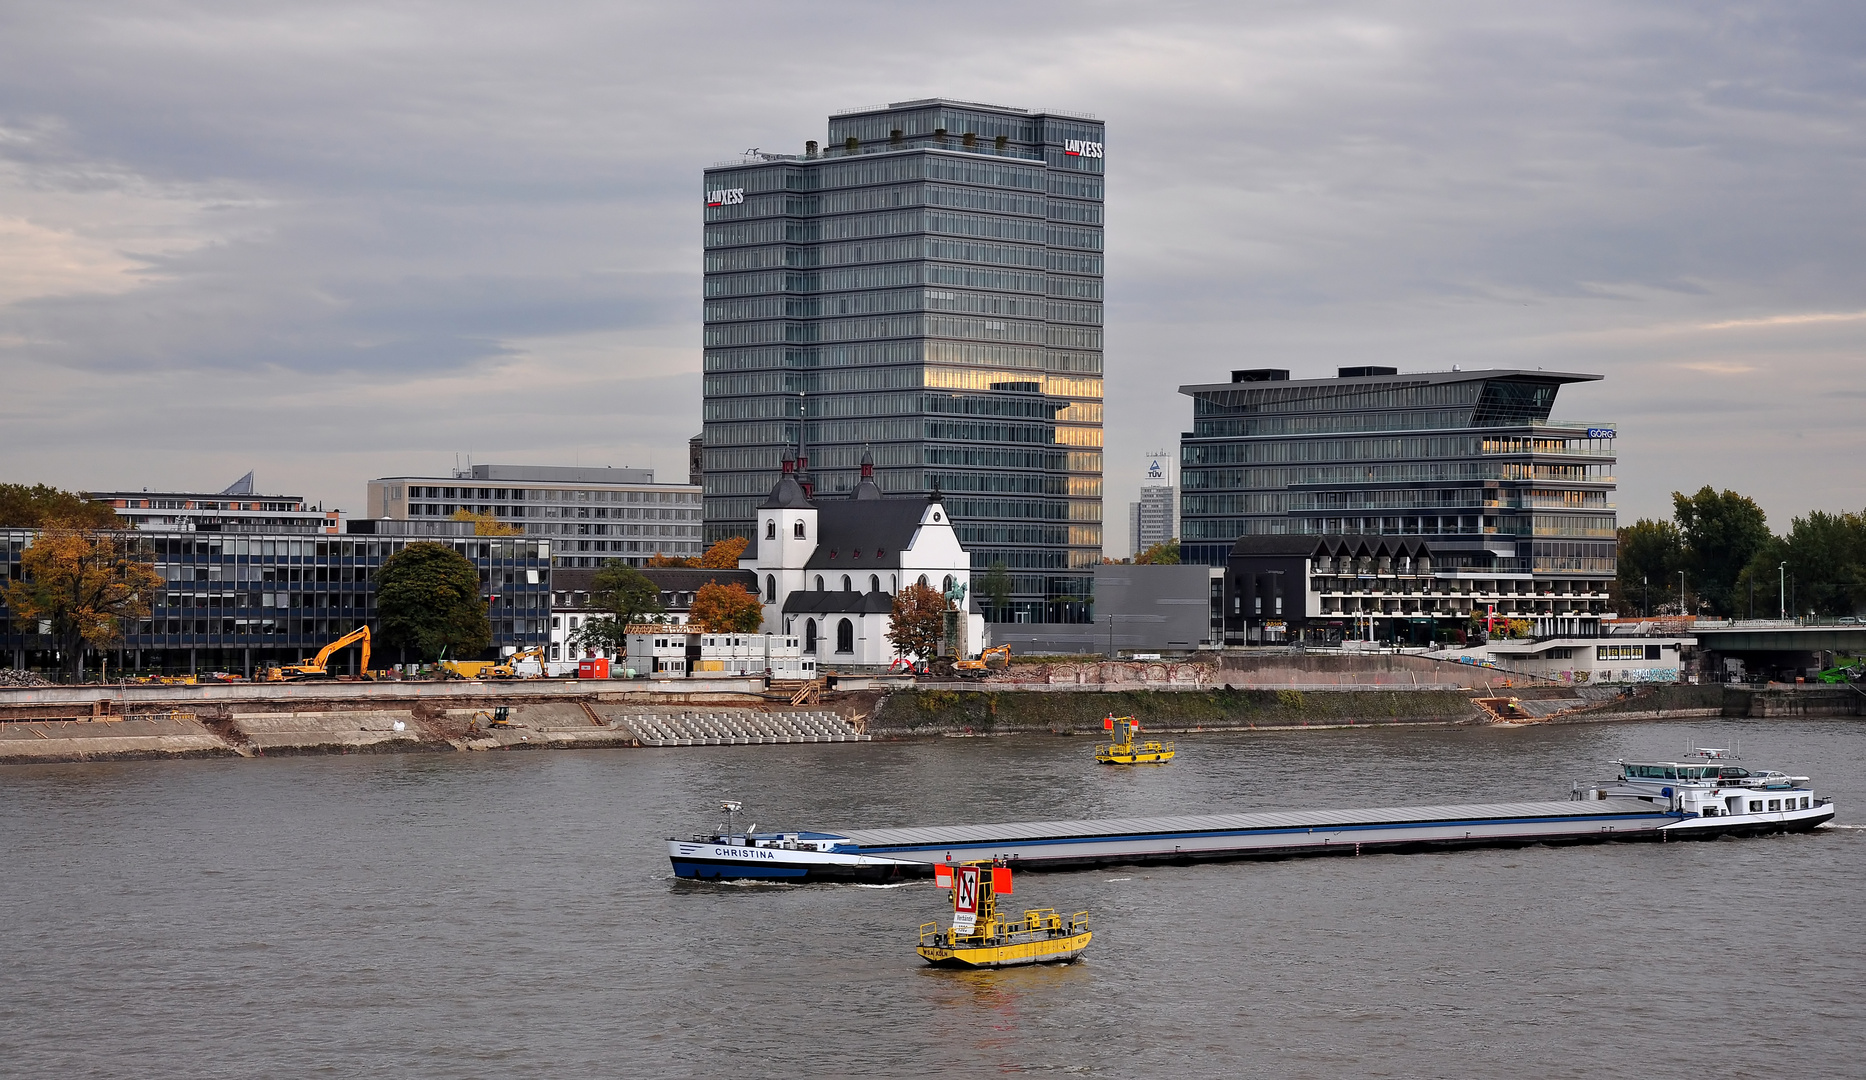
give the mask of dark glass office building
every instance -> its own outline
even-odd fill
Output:
[[[1047,622],[1082,617],[1102,543],[1102,440],[1103,125],[1089,117],[930,98],[832,115],[825,144],[807,141],[799,154],[753,153],[705,170],[704,428],[702,454],[706,541],[751,534],[755,506],[776,484],[785,450],[801,445],[808,478],[820,496],[854,488],[864,452],[873,452],[876,480],[889,495],[941,492],[977,568],[1002,561],[1014,574],[1017,618]]]
[[[1612,423],[1551,420],[1558,388],[1601,376],[1516,370],[1399,374],[1394,368],[1343,368],[1335,379],[1290,380],[1286,370],[1235,370],[1229,383],[1180,387],[1194,402],[1194,429],[1182,436],[1181,536],[1185,560],[1223,567],[1238,537],[1282,534],[1418,536],[1427,540],[1439,571],[1563,579],[1604,589],[1616,570]]]

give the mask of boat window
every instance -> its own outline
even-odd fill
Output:
[[[1748,802],[1748,812],[1754,813],[1762,811],[1763,804],[1761,800],[1752,800]]]
[[[1777,799],[1768,801],[1768,810],[1774,812],[1780,811],[1781,807],[1781,800]]]
[[[1810,799],[1806,797],[1800,798],[1800,808],[1805,809],[1810,808]]]

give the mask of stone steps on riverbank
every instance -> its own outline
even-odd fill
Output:
[[[837,713],[823,710],[766,711],[743,709],[739,710],[689,710],[637,713],[619,718],[633,729],[644,746],[746,745],[869,741],[870,736],[860,733]]]

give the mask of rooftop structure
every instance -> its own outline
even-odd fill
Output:
[[[126,527],[144,531],[179,531],[213,533],[263,532],[305,534],[338,532],[338,512],[308,506],[301,495],[259,494],[252,471],[221,491],[213,493],[165,491],[97,491],[84,493],[87,500],[110,504]]]

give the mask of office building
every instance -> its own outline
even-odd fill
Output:
[[[703,553],[700,489],[694,485],[655,483],[653,470],[627,468],[475,465],[445,477],[406,475],[374,479],[367,483],[366,516],[395,521],[446,521],[460,509],[524,529],[527,537],[549,537],[553,542],[553,565],[560,568],[593,567],[616,561],[639,566],[656,554],[692,559]]]
[[[1168,451],[1157,451],[1147,457],[1139,501],[1130,504],[1130,544],[1132,553],[1136,555],[1155,545],[1174,539],[1178,535],[1177,504],[1173,465],[1176,455]]]
[[[827,143],[804,142],[800,155],[754,152],[704,170],[704,477],[707,540],[755,534],[758,506],[779,478],[782,454],[801,443],[798,470],[826,495],[852,490],[863,453],[872,451],[880,490],[900,497],[941,492],[977,569],[1001,562],[1013,573],[1017,618],[1050,622],[1086,618],[1090,582],[1102,549],[1102,237],[1104,128],[1091,117],[929,98],[843,112],[829,118]]]
[[[1427,540],[1440,570],[1605,583],[1615,574],[1614,429],[1610,423],[1551,420],[1557,392],[1564,385],[1598,380],[1597,375],[1515,370],[1399,374],[1394,368],[1343,368],[1335,379],[1290,380],[1286,370],[1235,370],[1229,383],[1181,387],[1194,401],[1194,426],[1181,442],[1180,533],[1183,559],[1222,567],[1240,536],[1416,536]]]
[[[473,537],[470,522],[410,523],[350,521],[353,535],[334,536],[304,532],[205,533],[199,530],[154,531],[141,525],[132,539],[135,553],[151,562],[166,584],[144,617],[111,650],[111,669],[179,674],[219,671],[249,676],[266,665],[299,662],[360,624],[375,624],[374,578],[383,560],[412,541],[430,540],[450,545],[478,566],[493,628],[493,652],[545,644],[549,614],[549,540]],[[7,621],[0,605],[0,659],[15,667],[55,668],[56,642],[36,626]],[[20,560],[36,534],[30,530],[0,531],[0,571],[17,578]],[[397,652],[377,644],[372,662],[376,668],[398,660]],[[338,661],[338,674],[353,674],[357,655],[350,649]]]
[[[338,533],[340,513],[310,506],[298,495],[266,495],[256,492],[254,473],[250,471],[225,489],[214,493],[130,491],[86,492],[86,500],[110,504],[125,527],[142,531],[222,533],[265,532],[280,534]]]

